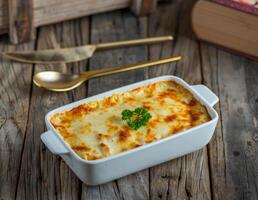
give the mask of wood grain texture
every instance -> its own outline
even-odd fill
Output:
[[[156,9],[157,1],[159,0],[132,0],[112,0],[73,0],[75,1],[68,0],[9,0],[8,2],[5,0],[0,0],[0,34],[8,32],[8,26],[10,31],[16,33],[16,35],[12,34],[12,40],[17,42],[17,35],[23,33],[16,32],[15,23],[17,20],[16,14],[18,10],[16,5],[21,2],[23,3],[20,5],[25,5],[25,9],[22,9],[23,14],[30,10],[34,11],[32,12],[34,17],[30,16],[29,20],[34,20],[34,26],[37,27],[44,25],[55,23],[62,21],[73,19],[84,16],[98,13],[106,11],[110,11],[123,8],[131,7],[133,11],[139,15],[144,15],[148,14]],[[8,17],[8,5],[6,4],[10,1],[10,7],[11,18]],[[18,23],[23,24],[27,23],[27,17],[26,19]],[[31,2],[35,3],[32,10]],[[19,26],[20,28],[28,26]],[[9,19],[11,23],[10,22],[11,26],[9,26]],[[31,4],[25,3],[27,2]]]
[[[57,22],[80,17],[105,11],[109,11],[128,7],[131,0],[104,0],[106,1],[100,0],[78,0],[74,1],[66,0],[45,0],[47,1],[35,0],[35,22],[37,26],[43,25],[44,24],[55,23]]]
[[[15,44],[29,41],[34,39],[35,37],[34,16],[33,4],[33,0],[8,0],[9,16],[9,36],[11,41]]]
[[[128,12],[120,12],[119,11],[106,14],[101,14],[92,17],[91,30],[91,43],[95,43],[120,40],[138,38],[146,36],[146,27],[147,23],[146,18],[137,19],[137,18]],[[88,187],[83,184],[82,193],[82,199],[90,199],[94,200],[101,199],[130,199],[135,200],[148,199],[149,195],[149,188],[148,181],[149,183],[148,170],[144,170],[144,171],[136,173],[106,184],[94,187]],[[92,69],[98,69],[111,66],[115,66],[143,61],[147,59],[147,48],[143,46],[137,47],[123,48],[106,51],[98,52],[91,58],[89,68]],[[115,88],[146,79],[146,70],[142,69],[95,79],[89,81],[88,88],[89,86],[88,92],[90,96],[96,94]]]
[[[0,34],[7,33],[9,28],[9,19],[8,12],[9,14],[8,9],[8,1],[4,0],[0,0]]]
[[[257,158],[258,150],[258,64],[249,60],[227,53],[209,45],[197,42],[190,28],[190,11],[195,0],[171,0],[169,4],[162,4],[151,17],[138,19],[128,11],[119,11],[97,15],[90,17],[40,28],[36,44],[31,43],[18,46],[13,46],[6,42],[7,36],[0,36],[0,51],[25,50],[75,46],[85,44],[89,42],[94,43],[136,38],[140,37],[172,34],[176,37],[173,42],[153,45],[149,48],[143,46],[102,51],[97,52],[91,60],[66,65],[50,66],[35,65],[35,66],[9,62],[1,60],[0,67],[0,199],[34,199],[70,199],[74,200],[81,199],[126,199],[140,200],[151,199],[206,199],[222,200],[243,199],[258,199],[258,162]],[[49,110],[70,102],[144,79],[167,74],[173,74],[181,77],[191,84],[204,83],[214,91],[219,97],[221,102],[215,107],[221,117],[215,133],[208,147],[188,155],[96,187],[84,185],[79,180],[59,157],[51,154],[39,139],[40,134],[46,130],[44,123],[44,116]],[[183,57],[182,61],[148,69],[144,69],[93,79],[73,91],[65,93],[55,93],[46,91],[31,84],[32,75],[39,71],[50,69],[67,72],[77,73],[81,71],[138,62],[149,59],[157,59],[166,57],[179,55]]]
[[[174,33],[176,39],[170,44],[156,45],[150,49],[150,59],[156,58],[155,59],[172,55],[182,55],[182,62],[168,64],[158,68],[154,68],[149,70],[150,77],[172,74],[179,76],[191,84],[199,84],[202,82],[201,71],[201,65],[198,44],[194,39],[190,26],[190,12],[195,1],[190,1],[178,0],[171,3],[173,4],[161,6],[155,14],[150,16],[149,23],[149,33],[153,35],[160,34]],[[211,199],[210,188],[210,181],[208,163],[207,149],[204,148],[196,152],[151,168],[150,171],[150,193],[151,199],[189,199],[204,200]]]
[[[17,3],[23,3],[20,5],[26,5],[25,10],[22,10],[23,13],[27,13],[25,12],[32,8],[27,6],[32,4],[23,4],[26,2],[34,2],[33,10],[34,16],[34,25],[37,27],[48,24],[55,23],[66,20],[68,20],[80,17],[105,11],[109,11],[124,8],[129,7],[131,0],[80,0],[73,1],[69,0],[43,0],[45,1],[39,0],[0,0],[0,33],[7,33],[9,25],[8,18],[8,11],[7,13],[8,8],[7,1],[11,5],[10,10],[12,14],[10,30],[14,31],[13,26],[15,22],[16,18],[17,9]]]
[[[152,12],[156,10],[158,0],[132,0],[131,5],[131,9],[136,15],[141,16],[148,15]]]
[[[40,134],[46,130],[44,124],[44,116],[49,110],[73,101],[74,99],[83,98],[84,94],[73,95],[73,92],[65,93],[55,93],[46,91],[33,85],[30,110],[28,121],[28,125],[22,159],[20,177],[17,192],[17,199],[79,199],[81,184],[77,178],[58,156],[55,156],[49,152],[40,140]],[[68,22],[54,26],[43,27],[39,30],[39,34],[37,44],[37,49],[53,48],[70,46],[81,45],[87,43],[88,27],[87,19],[83,23],[77,22]],[[49,69],[47,70],[71,71],[70,67],[61,64],[56,66],[45,66],[35,65],[35,73],[44,70]],[[85,70],[84,66],[79,67],[73,66],[73,71]],[[79,28],[82,31],[78,31]],[[83,32],[84,36],[81,35]]]
[[[212,188],[211,188],[213,199],[216,200],[224,199],[227,194],[225,191],[226,186],[225,171],[225,167],[224,150],[225,152],[224,146],[223,135],[222,130],[221,119],[219,121],[213,137],[211,141],[208,146],[210,169],[211,184]],[[217,96],[219,96],[218,65],[218,55],[217,57],[218,52],[217,48],[201,43],[200,48],[201,54],[202,64],[203,84],[207,85]],[[220,102],[215,106],[215,108],[221,118]]]
[[[258,161],[257,157],[258,147],[257,133],[258,133],[257,118],[258,80],[258,67],[257,63],[233,55],[202,44],[201,49],[203,64],[203,73],[205,82],[218,94],[220,98],[221,124],[217,129],[215,136],[209,146],[209,152],[212,182],[213,199],[217,200],[222,199],[258,199],[257,187],[258,183],[257,175],[258,169],[257,165]]]
[[[26,64],[19,64],[6,61],[1,59],[0,64],[0,140],[0,199],[14,199],[16,191],[17,182],[19,177],[20,167],[20,163],[25,135],[30,101],[31,78],[32,72],[32,65]],[[6,36],[1,38],[0,45],[1,51],[29,50],[33,50],[34,46],[34,42],[18,46],[10,45]]]

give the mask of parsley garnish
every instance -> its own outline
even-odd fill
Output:
[[[142,126],[146,126],[148,122],[151,118],[152,117],[151,115],[146,109],[142,108],[137,108],[133,111],[127,109],[123,110],[121,114],[122,114],[122,120],[124,120],[126,121],[128,126],[133,129],[136,130],[140,128]]]

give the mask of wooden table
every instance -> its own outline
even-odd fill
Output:
[[[90,43],[94,43],[168,34],[173,34],[176,38],[173,42],[149,47],[137,47],[99,52],[90,60],[67,65],[49,66],[22,64],[1,60],[0,67],[0,198],[5,200],[14,199],[30,200],[43,199],[94,199],[130,199],[134,200],[149,199],[212,199],[216,200],[229,199],[258,199],[258,70],[258,64],[252,61],[226,52],[196,40],[191,30],[190,23],[190,12],[195,0],[177,0],[170,3],[160,5],[158,11],[151,16],[138,19],[125,10],[91,16],[76,20],[43,27],[37,31],[37,39],[30,43],[17,46],[10,45],[6,36],[1,36],[0,41],[1,51],[42,49],[75,46]],[[93,187],[82,184],[61,159],[57,156],[52,155],[40,141],[40,134],[45,131],[44,116],[48,111],[61,105],[115,88],[148,78],[170,74],[181,77],[192,84],[203,83],[210,87],[219,97],[220,101],[216,108],[220,115],[220,120],[211,142],[201,150],[185,156],[122,178],[104,185]],[[48,69],[77,73],[77,72],[143,61],[149,59],[158,59],[172,55],[183,55],[182,61],[148,69],[138,70],[91,80],[86,84],[73,91],[64,93],[54,93],[39,88],[32,84],[32,76],[37,72]]]

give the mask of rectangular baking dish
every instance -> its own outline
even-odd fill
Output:
[[[138,171],[158,164],[184,155],[202,148],[209,142],[214,132],[218,119],[218,115],[213,107],[218,101],[218,97],[205,86],[203,85],[197,85],[191,86],[181,79],[174,76],[161,76],[136,83],[116,89],[97,95],[69,104],[50,111],[45,117],[45,121],[48,131],[41,135],[41,140],[53,154],[60,155],[62,158],[77,176],[80,180],[89,185],[96,185],[105,183],[126,175],[133,173]],[[168,81],[173,80],[184,87],[191,92],[196,99],[203,105],[205,106],[211,118],[211,120],[205,123],[171,136],[134,149],[101,159],[89,161],[81,158],[76,154],[57,132],[50,122],[50,118],[53,114],[66,111],[78,106],[86,102],[98,100],[116,93],[127,91],[144,85],[162,81]]]

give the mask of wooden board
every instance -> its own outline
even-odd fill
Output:
[[[100,0],[78,0],[74,1],[66,0],[49,0],[45,1],[37,0],[35,2],[35,22],[36,26],[40,26],[46,24],[55,23],[57,22],[80,17],[84,15],[88,15],[97,13],[105,11],[109,11],[122,8],[128,7],[130,3],[130,0],[104,0],[106,1]]]
[[[203,75],[205,83],[209,85],[220,97],[220,110],[221,122],[217,128],[217,131],[212,141],[209,145],[210,169],[211,170],[212,190],[213,199],[217,200],[224,199],[258,199],[257,189],[258,183],[257,174],[258,170],[257,165],[258,161],[257,157],[258,147],[257,143],[258,123],[257,107],[258,95],[258,64],[249,60],[229,54],[206,45],[202,43],[201,48],[203,64]]]
[[[135,14],[139,16],[143,16],[151,14],[152,12],[156,10],[157,2],[159,0],[132,0],[131,5],[131,9]]]
[[[8,9],[8,1],[4,0],[0,0],[0,34],[7,33],[9,28],[9,24]]]
[[[24,140],[26,132],[30,102],[32,70],[32,65],[28,64],[21,64],[5,61],[1,59],[0,64],[0,140],[0,199],[13,199],[15,198],[17,182],[19,178],[20,168],[20,162],[24,146]],[[14,46],[7,43],[8,37],[5,36],[1,38],[0,45],[1,51],[20,50],[33,50],[34,46],[34,42],[18,46]]]
[[[177,199],[181,200],[188,199],[196,200],[203,199],[225,200],[238,199],[257,199],[258,147],[257,143],[258,123],[258,78],[258,64],[249,60],[222,51],[203,43],[199,43],[194,36],[190,28],[190,10],[195,1],[176,0],[170,3],[161,5],[156,12],[149,17],[145,17],[138,19],[128,11],[118,11],[49,26],[40,27],[35,43],[15,47],[7,42],[8,38],[4,36],[0,37],[0,50],[46,49],[44,48],[74,46],[89,43],[102,42],[148,36],[153,36],[172,33],[175,37],[175,41],[148,47],[138,47],[97,52],[91,60],[68,65],[48,66],[38,65],[34,66],[8,62],[1,60],[0,69],[0,184],[0,199],[75,199],[97,200],[102,199]],[[220,115],[220,120],[215,133],[208,147],[188,155],[119,179],[100,186],[91,187],[84,184],[80,181],[59,157],[50,153],[39,139],[40,134],[46,130],[44,123],[44,115],[49,111],[61,105],[114,88],[148,78],[167,74],[173,74],[183,78],[191,84],[205,83],[220,97],[220,103],[215,107]],[[32,85],[32,75],[39,71],[49,69],[74,73],[90,69],[96,69],[110,66],[136,62],[149,59],[156,59],[180,54],[183,58],[181,62],[164,65],[146,70],[140,70],[94,79],[73,91],[65,93],[55,93],[49,92]]]
[[[31,40],[35,39],[35,34],[34,17],[33,4],[33,0],[10,0],[8,1],[9,15],[9,33],[10,41],[15,44],[31,41]]]
[[[43,1],[39,0],[23,0],[25,1],[17,0],[11,0],[8,2],[5,0],[0,0],[0,34],[8,32],[8,27],[10,28],[12,39],[15,43],[18,41],[17,35],[22,33],[25,31],[16,31],[14,27],[17,27],[17,16],[19,16],[19,20],[25,17],[28,20],[30,27],[32,24],[36,27],[49,24],[72,19],[88,15],[99,13],[105,11],[109,11],[128,7],[132,7],[135,13],[139,15],[145,15],[155,10],[157,2],[157,0],[104,0],[106,1],[98,0],[77,0],[73,1],[67,0],[47,0]],[[22,21],[23,25],[18,27],[29,28],[23,24],[28,21]],[[8,17],[8,6],[10,11],[9,12],[11,17]],[[30,31],[29,33],[32,38],[33,32]],[[25,16],[21,18],[21,14]]]
[[[98,0],[78,0],[74,1],[66,0],[34,0],[34,24],[36,27],[44,25],[72,19],[88,15],[105,11],[109,11],[117,9],[125,8],[130,6],[130,0],[104,0],[106,1]],[[7,33],[9,25],[8,20],[8,1],[4,0],[0,0],[0,33]],[[10,0],[13,1],[18,1],[16,0]]]
[[[12,0],[8,1],[8,3],[3,0],[0,0],[0,34],[3,33],[8,32],[8,27],[9,29],[10,41],[16,44],[20,43],[34,39],[35,35],[35,27],[58,22],[72,19],[84,16],[101,12],[130,7],[135,14],[139,16],[148,15],[156,9],[157,1],[159,0],[107,0],[103,1],[99,0],[75,0],[71,2],[70,0],[48,0],[44,1],[38,0]],[[4,11],[8,8],[9,12]]]

